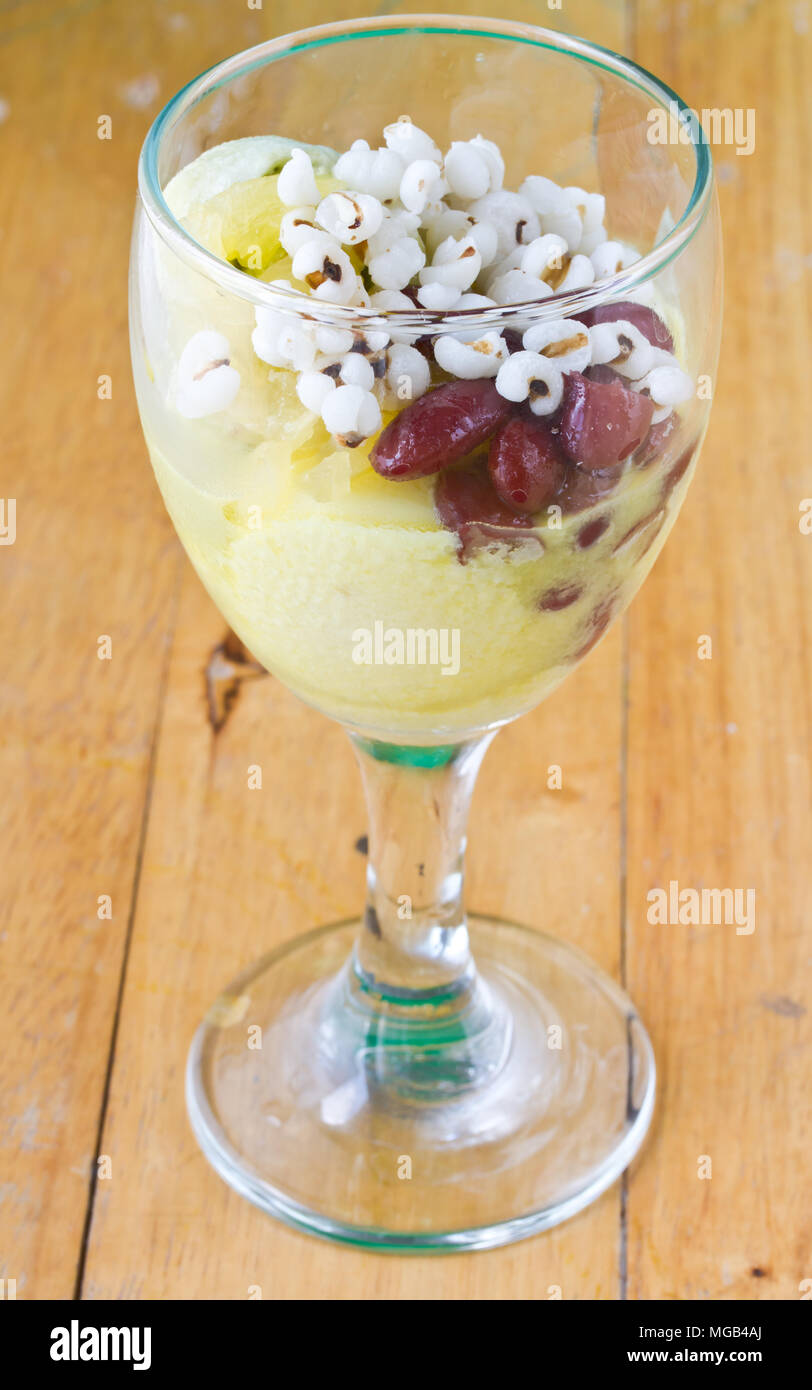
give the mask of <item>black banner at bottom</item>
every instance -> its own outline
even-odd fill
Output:
[[[313,1333],[301,1339],[301,1321],[291,1336],[286,1316],[287,1304],[240,1302],[0,1302],[0,1327],[5,1365],[39,1376],[92,1378],[101,1368],[108,1378],[143,1373],[159,1381],[199,1371],[208,1376],[272,1369],[271,1347],[300,1363],[300,1369],[312,1375],[323,1363],[333,1375],[339,1368],[351,1374],[361,1335],[365,1366],[379,1366],[378,1374],[390,1375],[394,1356],[401,1378],[420,1373],[422,1328],[431,1340],[430,1360],[436,1365],[441,1325],[429,1312],[417,1314],[406,1339],[401,1304],[396,1303],[390,1324],[386,1304],[376,1301],[374,1319],[367,1308],[362,1325],[338,1297],[335,1314],[348,1319],[338,1340],[329,1336],[330,1312],[323,1301],[309,1305]],[[665,1366],[730,1368],[753,1367],[775,1373],[802,1364],[810,1327],[809,1311],[799,1302],[573,1302],[542,1300],[524,1301],[518,1314],[509,1303],[506,1312],[511,1342],[499,1342],[504,1333],[497,1322],[488,1327],[489,1351],[510,1365],[516,1350],[515,1335],[523,1322],[540,1369],[583,1371]],[[475,1369],[483,1347],[481,1314],[466,1336],[465,1302],[455,1302],[447,1352],[456,1375],[465,1365],[467,1349]],[[380,1347],[380,1360],[369,1358]]]

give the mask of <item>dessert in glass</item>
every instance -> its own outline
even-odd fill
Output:
[[[148,451],[170,516],[200,578],[238,637],[271,673],[350,733],[369,804],[367,903],[359,919],[305,932],[246,969],[213,1005],[192,1044],[186,1079],[190,1119],[208,1159],[239,1192],[289,1223],[342,1241],[400,1251],[487,1248],[550,1226],[587,1204],[618,1176],[642,1142],[652,1112],[655,1071],[649,1040],[631,1002],[611,978],[555,935],[464,912],[463,859],[467,810],[479,765],[496,731],[546,697],[598,642],[651,570],[685,496],[707,420],[719,325],[718,217],[707,144],[672,91],[627,60],[571,37],[502,21],[403,16],[338,23],[275,40],[223,62],[179,92],[154,123],[142,152],[132,261],[131,320],[134,375]],[[650,138],[665,111],[676,129],[666,144]]]

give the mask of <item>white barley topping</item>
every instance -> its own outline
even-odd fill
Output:
[[[406,165],[417,160],[428,160],[440,164],[442,159],[441,152],[428,134],[415,125],[407,115],[384,127],[383,135],[387,147],[397,153]]]
[[[383,201],[397,197],[405,163],[394,151],[383,148],[371,151],[366,141],[355,141],[350,150],[340,156],[334,167],[334,175],[353,188],[374,196]]]
[[[613,323],[595,324],[590,331],[590,340],[593,352],[593,362],[609,363],[620,374],[633,380],[640,378],[651,369],[655,362],[657,351],[635,325],[628,321],[619,320]],[[598,327],[608,331],[601,333],[594,332]],[[605,355],[614,349],[612,357]]]
[[[538,353],[530,351],[521,351],[511,355],[500,368],[496,380],[496,388],[504,398],[518,403],[528,399],[533,413],[539,415],[549,415],[559,407],[563,393],[563,373],[556,363]]]
[[[429,387],[431,378],[429,364],[418,350],[405,344],[395,343],[387,351],[386,385],[394,400],[401,403],[421,397]]]
[[[443,175],[439,164],[427,159],[416,159],[407,166],[400,183],[400,199],[407,210],[416,213],[422,213],[430,201],[440,196],[443,191]]]
[[[490,266],[496,259],[498,252],[498,233],[492,223],[484,220],[480,220],[473,223],[469,230],[468,235],[479,251],[483,267]]]
[[[291,208],[303,205],[314,205],[318,203],[320,196],[310,157],[305,150],[294,148],[290,157],[279,173],[277,183],[277,191],[280,201]]]
[[[423,214],[422,221],[425,242],[429,255],[432,256],[439,245],[449,237],[459,239],[467,235],[472,231],[474,220],[464,211],[457,209],[449,209],[443,201],[428,207]]]
[[[398,200],[392,199],[385,210],[388,215],[400,229],[403,234],[415,235],[421,229],[421,214],[407,210]]]
[[[577,186],[569,186],[564,189],[564,195],[580,214],[582,225],[582,237],[581,241],[576,249],[583,250],[583,236],[592,234],[602,229],[605,215],[606,201],[604,195],[591,193]]]
[[[592,194],[577,186],[570,186],[560,190],[559,197],[547,196],[548,206],[541,218],[545,231],[557,233],[565,237],[571,252],[582,251],[587,255],[597,243],[592,237],[601,232],[605,208],[605,200],[602,195]],[[588,238],[588,246],[585,252],[584,238]],[[605,233],[597,239],[605,239]],[[542,193],[542,201],[546,200]]]
[[[539,280],[519,269],[512,269],[494,278],[488,285],[489,294],[498,305],[540,300],[552,295],[553,291],[544,281]]]
[[[316,211],[316,219],[323,228],[340,243],[354,245],[364,241],[377,232],[383,220],[383,208],[381,202],[372,195],[358,192],[334,192],[320,202]]]
[[[304,246],[320,244],[326,250],[336,248],[338,244],[326,231],[317,226],[310,226],[302,221],[302,230],[307,234],[295,238],[297,243],[292,251],[287,252],[293,260],[298,253]],[[271,282],[279,287],[284,287],[290,290],[290,285],[283,281],[279,280]],[[293,228],[291,223],[291,232]]]
[[[292,209],[284,214],[281,220],[279,238],[281,244],[289,256],[293,256],[296,252],[313,234],[317,230],[315,220],[315,207],[304,205]]]
[[[356,284],[352,295],[348,302],[353,307],[357,307],[370,308],[370,297],[361,279],[356,276]]]
[[[318,351],[323,354],[333,356],[341,356],[351,350],[354,342],[352,330],[325,325],[314,325],[314,338]]]
[[[580,254],[574,254],[571,259],[563,278],[556,287],[556,293],[572,292],[578,289],[587,287],[595,281],[595,274],[591,260],[587,256]]]
[[[205,329],[193,335],[186,344],[179,358],[177,374],[176,406],[180,414],[189,419],[201,418],[225,409],[235,398],[240,386],[240,374],[230,363],[230,345],[228,339],[217,330]]]
[[[371,296],[371,306],[384,311],[397,310],[403,310],[411,313],[415,312],[416,306],[410,298],[398,290],[381,290]],[[393,321],[387,324],[391,340],[396,343],[411,343],[421,336],[421,328],[409,328],[395,327]]]
[[[607,241],[608,237],[605,229],[602,225],[591,230],[584,230],[578,248],[580,253],[591,257],[593,253],[599,246]]]
[[[316,347],[314,338],[307,328],[295,319],[263,307],[257,307],[255,311],[256,326],[252,334],[252,345],[257,356],[269,365],[282,368],[305,370],[311,367],[315,359]]]
[[[379,229],[368,238],[366,254],[367,261],[389,249],[408,236],[400,221],[384,209],[384,215]]]
[[[510,254],[500,259],[488,268],[488,272],[485,278],[487,289],[490,283],[498,277],[508,273],[509,271],[521,269],[521,263],[527,248],[523,246],[517,246]]]
[[[377,400],[371,392],[354,385],[339,385],[324,398],[321,414],[325,427],[345,446],[352,447],[377,431],[381,424],[380,408]]]
[[[505,170],[505,163],[498,146],[495,142],[484,138],[481,134],[476,134],[469,143],[488,165],[490,177],[490,191],[497,191],[502,189]]]
[[[539,215],[544,232],[561,236],[566,240],[570,251],[574,252],[585,249],[582,244],[585,236],[589,238],[589,252],[605,237],[602,227],[605,206],[603,195],[591,194],[576,186],[562,188],[551,180],[541,176],[533,175],[525,179],[520,188],[520,193],[528,199]]]
[[[496,301],[485,295],[469,292],[461,296],[455,307],[459,310],[465,310],[478,308],[495,307]]]
[[[316,415],[320,415],[327,396],[336,389],[336,383],[334,379],[318,370],[302,372],[296,381],[296,391],[299,399],[306,408]]]
[[[286,363],[290,365],[294,370],[301,371],[309,369],[313,364],[316,354],[316,346],[313,334],[294,320],[285,320],[278,329],[277,344],[278,351]]]
[[[436,284],[453,287],[461,292],[469,289],[478,276],[482,265],[481,257],[471,236],[457,242],[453,237],[448,237],[436,250],[431,266],[425,267],[420,273],[421,285]]]
[[[582,372],[590,364],[592,356],[589,333],[583,324],[573,319],[547,320],[531,327],[523,334],[523,347],[528,350],[537,353],[555,362],[563,372]]]
[[[272,367],[295,371],[297,396],[346,447],[354,447],[381,427],[381,405],[393,409],[431,387],[431,370],[425,356],[411,345],[424,331],[420,326],[398,329],[396,311],[411,312],[415,305],[439,313],[539,302],[553,295],[579,290],[638,261],[635,249],[606,237],[604,196],[535,175],[526,178],[517,193],[503,188],[505,165],[498,147],[481,135],[451,143],[445,158],[430,136],[405,116],[385,127],[381,149],[359,139],[336,160],[334,173],[347,187],[321,197],[310,157],[304,149],[294,147],[278,178],[279,198],[285,206],[279,240],[292,262],[293,276],[318,300],[371,311],[351,329],[317,324],[315,314],[291,315],[276,309],[257,308],[252,343],[257,356]],[[528,403],[536,415],[550,415],[562,402],[564,374],[607,362],[638,391],[651,398],[656,422],[689,397],[695,386],[671,353],[656,347],[628,320],[596,324],[590,330],[573,318],[536,323],[523,334],[522,351],[510,354],[503,330],[451,329],[434,339],[434,357],[440,369],[460,379],[495,379],[498,391],[509,400]],[[228,339],[211,328],[190,338],[177,365],[177,407],[192,418],[227,408],[239,389],[240,375],[231,365]],[[652,295],[644,288],[630,297],[649,303]],[[360,255],[365,263],[363,278],[353,268]],[[290,292],[288,280],[268,282]]]
[[[642,378],[634,382],[635,388],[650,395],[655,405],[672,407],[685,402],[693,395],[694,383],[691,377],[675,364],[673,365],[657,365],[650,369]]]
[[[624,318],[619,318],[615,324],[605,325],[616,329],[617,339],[617,354],[609,359],[610,363],[623,377],[627,377],[634,381],[652,369],[656,359],[656,350],[640,330]]]
[[[557,278],[556,272],[563,271],[568,255],[567,242],[560,236],[553,234],[546,234],[535,239],[520,253],[519,268],[528,274],[534,276],[547,282]]]
[[[354,351],[362,353],[367,356],[374,355],[383,350],[389,343],[390,337],[384,321],[377,317],[370,320],[368,325],[363,331],[357,328],[353,330]],[[414,308],[413,304],[407,299],[410,309]]]
[[[417,292],[418,301],[424,307],[432,311],[446,311],[455,308],[460,298],[460,290],[452,286],[435,282],[420,286]]]
[[[491,191],[491,171],[485,157],[470,142],[453,142],[445,158],[444,165],[446,177],[451,193],[465,200],[477,199]]]
[[[415,306],[411,299],[400,291],[392,290],[381,290],[370,295],[372,307],[378,308],[384,311],[400,310],[413,311]]]
[[[597,246],[590,256],[596,279],[601,279],[613,275],[626,268],[640,259],[639,254],[629,247],[617,241],[605,241]]]
[[[367,391],[372,391],[375,383],[375,377],[373,368],[367,357],[358,352],[349,352],[340,362],[339,378],[341,383],[360,387]]]
[[[538,217],[529,201],[518,194],[502,190],[489,193],[469,205],[468,212],[478,220],[489,222],[497,232],[497,255],[504,256],[510,254],[518,245],[527,244],[540,235],[541,230]]]
[[[318,233],[300,247],[293,258],[292,271],[295,278],[306,282],[314,296],[333,303],[348,303],[353,297],[358,285],[357,277],[348,256],[336,242],[322,233]]]
[[[519,194],[528,200],[539,216],[544,216],[562,210],[567,204],[563,188],[548,178],[537,175],[527,176],[519,188]]]
[[[602,365],[611,363],[620,354],[621,350],[618,339],[619,331],[619,323],[599,322],[588,328],[592,360],[593,365]]]
[[[463,341],[451,335],[439,336],[434,345],[434,355],[437,362],[447,372],[464,379],[478,379],[495,377],[508,356],[507,346],[500,334],[494,331],[489,331],[474,339]]]
[[[581,218],[578,209],[566,202],[558,209],[541,216],[541,225],[545,234],[555,234],[562,237],[566,240],[570,252],[576,252],[581,240],[583,231]]]
[[[369,272],[374,283],[384,290],[402,290],[422,268],[425,263],[425,254],[417,241],[409,236],[402,236],[389,247],[379,253],[370,256],[367,262]]]

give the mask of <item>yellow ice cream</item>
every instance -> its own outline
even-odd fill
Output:
[[[243,384],[232,409],[202,420],[178,420],[143,363],[136,362],[136,381],[152,462],[169,513],[200,578],[232,627],[259,660],[304,699],[344,722],[394,740],[428,742],[480,728],[530,709],[559,682],[633,596],[659,553],[688,483],[690,468],[663,502],[664,478],[687,443],[684,434],[660,461],[627,471],[616,491],[589,509],[570,516],[545,515],[537,532],[520,532],[515,544],[491,543],[460,562],[457,537],[439,524],[433,506],[434,478],[394,482],[379,477],[367,462],[371,441],[354,450],[339,448],[318,419],[298,403],[293,373],[265,368],[250,352],[251,311],[246,305],[243,324],[235,313],[228,331]],[[193,227],[205,219],[206,179],[192,164],[166,190]],[[257,150],[242,151],[234,166],[254,177],[264,161]],[[214,320],[191,321],[188,294],[183,295],[181,336]],[[592,520],[608,516],[608,526],[593,544],[581,546]],[[223,188],[224,160],[209,157]]]

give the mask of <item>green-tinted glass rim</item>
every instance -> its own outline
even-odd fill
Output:
[[[158,171],[159,152],[164,135],[198,102],[227,83],[279,59],[339,42],[415,33],[487,38],[529,45],[571,57],[623,79],[666,109],[677,109],[679,119],[692,116],[692,110],[673,89],[631,59],[575,36],[516,22],[470,17],[443,15],[400,15],[387,18],[360,18],[302,30],[263,43],[217,63],[182,87],[163,108],[149,129],[139,159],[138,179],[140,198],[151,223],[175,253],[229,294],[269,308],[300,312],[307,306],[308,315],[325,323],[342,323],[370,316],[396,320],[401,327],[441,328],[464,325],[481,332],[520,312],[524,320],[568,316],[602,301],[623,296],[658,274],[679,255],[701,225],[711,200],[713,168],[709,142],[698,120],[685,122],[696,159],[696,177],[689,202],[675,226],[652,250],[628,268],[573,293],[485,310],[368,310],[322,302],[292,289],[287,292],[250,277],[199,244],[174,216],[162,194]]]

